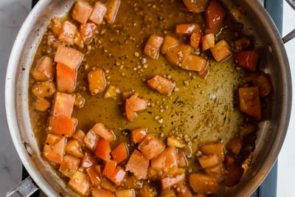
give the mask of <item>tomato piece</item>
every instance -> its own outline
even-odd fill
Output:
[[[95,155],[99,158],[106,162],[110,160],[110,156],[111,150],[110,142],[102,138],[100,138],[97,143],[95,151]]]
[[[148,86],[157,91],[161,94],[170,96],[171,94],[175,88],[176,87],[176,83],[166,78],[159,75],[154,76],[154,77],[147,81]]]
[[[204,155],[198,158],[198,160],[202,168],[208,168],[213,167],[220,163],[220,159],[219,158],[216,154],[211,154],[213,155]]]
[[[60,63],[66,65],[72,69],[77,70],[81,64],[84,58],[84,54],[77,50],[73,48],[67,47],[60,45],[59,45],[56,53],[54,59],[55,62]]]
[[[97,142],[99,138],[91,129],[86,135],[84,138],[84,142],[87,148],[93,151],[95,150],[97,143]]]
[[[137,144],[141,142],[142,142],[142,140],[146,137],[147,133],[147,129],[145,128],[140,127],[142,128],[137,128],[132,130],[131,133],[131,139],[133,143]]]
[[[80,163],[80,159],[77,158],[70,155],[65,155],[61,164],[59,168],[59,171],[64,175],[68,177],[70,177],[78,170]]]
[[[226,186],[233,186],[239,183],[242,176],[244,172],[244,169],[242,167],[234,165],[230,165],[227,169],[227,170],[224,182]]]
[[[126,143],[122,143],[118,145],[111,153],[112,157],[116,162],[120,163],[127,159],[129,155],[129,152],[128,147]]]
[[[185,179],[185,174],[182,174],[178,175],[174,177],[167,177],[162,179],[161,182],[162,189],[167,189],[179,183],[184,181]]]
[[[200,148],[201,152],[206,155],[210,155],[213,154],[217,155],[220,159],[220,161],[223,161],[224,159],[224,145],[220,143],[211,143],[203,145]]]
[[[86,152],[82,160],[81,167],[85,168],[89,168],[95,165],[96,163],[95,159],[88,153]]]
[[[72,139],[70,140],[69,140],[65,148],[66,153],[74,156],[78,158],[82,158],[84,156],[81,145],[78,140]]]
[[[174,147],[168,147],[157,157],[151,160],[151,166],[152,168],[157,170],[161,170],[165,172],[169,170],[170,168],[177,167],[178,165],[178,153],[176,148]]]
[[[192,47],[190,45],[180,44],[176,46],[169,49],[166,54],[166,58],[169,63],[173,65],[180,66],[181,66],[182,63],[184,59],[192,53]]]
[[[57,137],[51,137],[51,143],[49,143],[44,145],[43,154],[46,159],[57,164],[61,164],[62,163],[65,151],[66,142],[66,138],[64,137],[61,138]],[[55,138],[55,140],[52,140],[52,138]],[[48,139],[47,140],[48,142]]]
[[[206,64],[206,65],[202,70],[198,72],[199,77],[203,79],[204,79],[208,76],[209,72],[209,64]]]
[[[122,184],[120,183],[124,180],[126,173],[126,171],[119,167],[117,167],[109,179],[118,186]]]
[[[134,151],[131,155],[126,166],[126,171],[130,171],[132,173],[139,179],[146,179],[149,165],[149,160],[144,157],[143,154],[136,150],[134,150]]]
[[[215,34],[218,32],[222,25],[226,14],[225,10],[221,4],[218,0],[211,0],[206,10],[206,31],[207,33],[211,33]]]
[[[223,165],[224,164],[220,163],[219,164],[209,168],[205,168],[204,170],[206,173],[207,174],[215,178],[216,178],[216,179],[219,183],[223,181],[224,179],[225,174],[225,170]]]
[[[240,108],[241,112],[245,113],[245,114],[255,118],[256,120],[260,120],[261,118],[261,107],[259,93],[259,89],[256,87],[248,87],[246,88],[239,88],[239,92]]]
[[[77,27],[72,23],[69,21],[65,21],[63,24],[62,28],[58,37],[58,38],[60,41],[70,45],[73,45],[74,43],[75,36],[77,31]]]
[[[77,140],[81,145],[83,145],[83,141],[86,134],[83,132],[85,131],[83,131],[80,129],[74,133],[73,138]]]
[[[194,173],[196,174],[191,174],[189,178],[190,185],[194,192],[198,193],[207,194],[217,193],[220,187],[216,178],[204,174],[198,173]]]
[[[200,45],[202,36],[202,32],[193,32],[190,37],[190,43],[191,47],[195,48],[193,49],[198,49]]]
[[[54,76],[54,70],[53,63],[51,58],[47,56],[43,56],[37,61],[35,66],[33,70],[32,71],[32,75],[35,80],[40,81],[52,80]]]
[[[89,72],[88,75],[88,80],[90,93],[93,95],[96,95],[103,92],[105,90],[107,83],[104,71],[102,69],[98,69],[98,68],[94,70]]]
[[[180,25],[176,25],[176,33],[179,34],[183,34],[190,35],[195,32],[201,32],[201,29],[199,25],[197,24],[178,24]]]
[[[72,18],[81,23],[86,23],[90,16],[93,10],[92,6],[88,3],[85,1],[77,1],[73,9],[72,14]]]
[[[242,148],[242,140],[240,138],[236,137],[234,138],[233,138],[229,141],[227,145],[227,149],[231,152],[237,155],[239,154]]]
[[[107,10],[106,6],[102,3],[100,2],[96,2],[93,9],[92,13],[89,19],[90,20],[96,24],[99,25],[103,22],[103,19],[107,11]]]
[[[49,118],[49,130],[53,133],[59,135],[63,135],[67,137],[71,137],[73,134],[75,130],[77,123],[77,119],[70,118],[66,116],[53,116]]]
[[[172,48],[178,45],[179,45],[179,41],[175,38],[171,36],[167,35],[164,38],[163,44],[161,50],[162,54],[166,54],[168,50],[169,51]]]
[[[105,18],[107,22],[107,23],[112,24],[115,22],[120,6],[121,2],[121,0],[109,0],[106,5],[107,9],[107,11],[104,17],[105,17]]]
[[[92,185],[96,185],[100,184],[101,180],[100,167],[98,164],[97,166],[93,166],[86,169],[86,172],[89,177],[90,181],[91,181]]]
[[[217,62],[219,62],[231,56],[232,54],[230,47],[226,41],[224,40],[222,40],[218,42],[215,46],[210,49],[211,52],[214,58]]]
[[[116,197],[135,197],[135,190],[133,189],[128,189],[126,190],[120,190],[116,191]]]
[[[264,73],[260,73],[257,77],[257,75],[251,75],[244,78],[244,81],[248,83],[248,82],[252,82],[251,83],[259,88],[259,95],[262,97],[268,96],[272,91],[272,86],[271,79],[269,75],[269,74]]]
[[[147,159],[149,159],[149,160],[154,158],[161,154],[164,151],[165,147],[165,146],[161,140],[157,138],[152,135],[147,135],[145,139],[142,141],[138,147],[138,148]]]
[[[144,48],[144,54],[153,59],[158,59],[159,57],[159,52],[164,40],[163,37],[156,35],[155,36],[154,34],[150,36]]]
[[[95,188],[93,188],[91,192],[92,196],[95,197],[115,197],[115,195],[111,192],[106,190]]]
[[[197,71],[201,71],[206,67],[207,63],[208,63],[206,59],[200,56],[194,55],[188,55],[184,60],[181,66],[181,68],[186,69],[184,70]]]
[[[77,71],[63,64],[58,63],[56,67],[57,85],[57,87],[58,91],[71,93],[75,91],[76,85],[77,75]]]
[[[215,38],[214,34],[210,33],[211,34],[207,34],[202,37],[202,50],[205,51],[210,49],[215,46]]]
[[[68,183],[69,186],[77,192],[82,195],[86,195],[88,192],[90,188],[91,184],[88,177],[85,173],[79,171],[75,171],[77,172],[71,177],[69,182]]]
[[[100,123],[96,123],[92,128],[91,130],[93,131],[99,136],[103,138],[108,141],[114,141],[116,137],[112,130],[108,130],[105,126],[104,124]]]
[[[116,186],[113,185],[113,183],[104,178],[103,177],[101,184],[101,186],[102,188],[111,192],[116,192],[117,190]]]
[[[103,170],[103,175],[110,179],[115,171],[115,170],[117,166],[117,162],[112,160],[110,160],[106,162],[105,165],[104,169]]]
[[[257,51],[253,51],[255,50],[251,51],[242,51],[235,54],[234,55],[234,60],[237,65],[245,69],[249,70],[253,72],[255,71],[258,64],[258,61],[259,57]]]
[[[97,26],[93,23],[89,22],[89,23],[82,24],[80,27],[80,34],[85,44],[90,44],[92,41],[94,37],[97,32]]]
[[[126,98],[125,107],[126,116],[129,121],[134,121],[137,116],[137,113],[135,112],[139,112],[145,110],[147,108],[147,104],[148,104],[146,100],[139,98],[137,94],[135,94],[133,95],[127,99]]]

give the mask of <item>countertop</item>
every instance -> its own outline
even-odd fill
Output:
[[[0,72],[0,141],[0,196],[21,180],[22,166],[11,140],[6,120],[5,113],[4,94],[5,72]],[[23,21],[30,10],[31,6],[31,0],[0,0],[0,66],[6,68],[11,48],[17,33]],[[278,180],[277,197],[293,197],[294,193],[293,189],[295,181],[295,107],[293,107],[289,129],[285,142],[279,157],[278,172]],[[283,36],[295,28],[295,12],[284,2],[284,11]],[[295,76],[295,39],[285,45],[287,50],[291,67],[292,76]],[[295,92],[295,77],[293,82],[294,86],[292,91]],[[295,99],[293,99],[293,103],[295,104]]]

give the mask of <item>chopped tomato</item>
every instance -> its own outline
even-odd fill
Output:
[[[90,168],[90,167],[95,165],[96,161],[95,160],[90,154],[86,152],[82,160],[81,167],[86,168]]]
[[[167,189],[179,183],[184,181],[185,179],[185,174],[182,174],[178,175],[174,177],[167,177],[162,179],[161,182],[162,189]]]
[[[192,53],[192,47],[188,45],[182,44],[180,44],[176,46],[171,48],[167,51],[166,56],[167,61],[173,65],[181,66],[182,63],[185,58]]]
[[[101,180],[100,170],[100,166],[96,165],[98,166],[93,166],[86,169],[86,172],[89,177],[90,181],[91,181],[92,185],[96,185],[100,184]],[[99,170],[99,171],[97,170],[98,168]]]
[[[91,184],[89,180],[89,179],[85,173],[79,171],[75,171],[77,172],[71,177],[69,182],[68,183],[69,186],[77,192],[82,195],[86,195],[88,192],[90,188]]]
[[[62,163],[65,151],[66,142],[66,138],[64,137],[63,137],[59,139],[56,138],[55,142],[53,144],[53,140],[51,144],[46,144],[44,145],[43,154],[46,159],[57,164],[61,164]]]
[[[54,75],[54,71],[52,59],[51,58],[47,56],[43,56],[37,61],[35,66],[33,70],[32,71],[32,75],[35,80],[40,81],[52,80]]]
[[[210,155],[214,154],[218,156],[220,159],[220,161],[223,161],[224,159],[224,145],[220,143],[211,143],[203,145],[200,148],[201,152],[206,155]]]
[[[84,43],[89,44],[91,43],[94,37],[97,32],[97,26],[93,23],[89,22],[89,23],[82,24],[80,27],[80,34],[84,42]]]
[[[147,84],[153,89],[157,91],[161,94],[166,95],[171,95],[176,86],[175,82],[172,81],[166,78],[159,75],[157,75],[147,81]]]
[[[221,61],[232,55],[232,53],[230,47],[226,41],[224,40],[222,40],[218,42],[215,46],[210,49],[211,52],[214,58],[217,62]]]
[[[73,134],[75,130],[77,124],[77,120],[72,118],[70,118],[66,116],[51,116],[49,120],[49,130],[53,133],[58,135],[62,135],[67,137],[71,137]]]
[[[71,93],[75,91],[76,85],[77,75],[77,71],[63,64],[59,63],[56,66],[57,86],[58,91]]]
[[[254,119],[260,120],[261,118],[261,107],[259,93],[259,89],[256,87],[248,87],[244,88],[239,88],[240,108],[241,112],[242,112],[250,116],[256,118]]]
[[[92,130],[99,136],[103,138],[108,141],[114,141],[116,137],[112,130],[108,130],[105,126],[105,125],[101,123],[97,123],[92,127],[91,131]]]
[[[164,151],[165,147],[165,146],[161,140],[157,138],[152,135],[147,135],[145,139],[142,141],[138,147],[139,149],[146,158],[149,159],[149,160],[154,158],[161,154]]]
[[[65,21],[63,24],[63,25],[58,38],[60,41],[70,45],[73,45],[74,43],[75,36],[77,31],[77,27],[72,23],[69,21]]]
[[[107,84],[105,74],[103,70],[101,69],[96,69],[92,71],[91,70],[88,74],[88,78],[89,88],[91,94],[94,95],[98,94],[104,91],[106,87]]]
[[[118,145],[111,153],[112,157],[116,162],[120,163],[128,158],[129,154],[129,152],[128,147],[126,143],[122,143]]]
[[[193,195],[189,187],[184,183],[181,183],[177,185],[176,190],[178,194],[178,197],[193,197]]]
[[[116,192],[117,188],[113,185],[113,183],[104,178],[103,177],[101,184],[101,186],[102,188],[111,192]]]
[[[33,85],[32,89],[32,93],[37,97],[43,98],[45,97],[49,97],[53,96],[56,91],[55,84],[51,81],[45,81],[43,82],[38,82]]]
[[[202,33],[200,32],[193,32],[190,37],[190,43],[191,47],[195,48],[193,49],[197,49],[199,48],[202,36]]]
[[[236,64],[241,67],[243,68],[254,72],[256,69],[258,63],[258,59],[259,57],[257,51],[253,51],[255,50],[251,51],[242,51],[235,54],[234,55],[234,59]]]
[[[44,98],[42,98],[38,97],[35,102],[34,105],[35,110],[37,110],[43,112],[48,110],[50,106],[51,105],[49,101]]]
[[[186,34],[190,35],[195,32],[201,32],[201,29],[199,25],[197,24],[180,24],[176,26],[176,33],[179,34]]]
[[[144,48],[144,54],[153,59],[158,59],[159,57],[159,52],[164,40],[163,37],[156,35],[155,36],[154,34],[150,36]]]
[[[178,156],[177,149],[174,147],[168,147],[157,157],[151,160],[151,166],[152,168],[157,170],[161,170],[165,172],[169,170],[170,168],[177,167],[178,165]]]
[[[268,96],[271,92],[272,91],[272,87],[271,80],[269,74],[262,73],[257,76],[258,75],[252,75],[244,78],[245,81],[253,83],[253,85],[257,86],[259,89],[259,95],[262,97]]]
[[[142,142],[142,140],[146,137],[147,133],[147,129],[145,128],[140,127],[142,128],[133,129],[131,132],[131,138],[132,142],[136,144]]]
[[[92,196],[95,197],[115,197],[115,195],[111,192],[106,190],[95,188],[93,188],[91,192]]]
[[[222,25],[225,17],[225,10],[222,6],[220,2],[217,0],[211,0],[206,10],[206,30],[208,34],[209,32],[215,34],[218,32]]]
[[[60,63],[66,65],[71,68],[77,71],[82,62],[84,58],[84,54],[77,50],[73,48],[67,47],[60,45],[59,45],[56,52],[54,60],[55,62]]]
[[[110,160],[106,162],[105,165],[104,169],[103,170],[103,175],[110,179],[115,171],[115,170],[117,166],[117,162],[112,160]]]
[[[198,160],[202,168],[208,168],[213,167],[220,163],[220,159],[219,158],[216,154],[211,154],[213,155],[204,155],[198,158]]]
[[[105,18],[107,22],[107,23],[112,24],[115,22],[116,18],[117,15],[120,7],[121,1],[122,0],[109,0],[106,5],[107,9],[107,11],[104,17],[105,17]]]
[[[144,157],[143,154],[136,150],[134,150],[134,151],[130,157],[126,166],[126,171],[130,171],[132,173],[139,179],[145,179],[147,178],[147,174],[149,165],[149,160]]]
[[[224,180],[224,176],[225,172],[224,167],[222,163],[219,163],[219,164],[209,168],[205,168],[204,170],[206,173],[207,174],[215,178],[216,178],[216,179],[219,183],[223,181]]]
[[[191,174],[189,178],[190,185],[194,192],[199,193],[205,194],[209,194],[216,193],[219,189],[219,185],[217,180],[213,177],[204,174],[198,173],[194,173],[196,174]]]
[[[120,190],[116,191],[116,197],[135,197],[135,190],[133,189],[128,189],[126,190]]]
[[[239,183],[242,176],[244,172],[243,168],[239,166],[234,165],[230,165],[227,169],[225,178],[224,182],[226,186],[233,186]]]
[[[129,121],[134,121],[137,116],[137,112],[139,112],[145,110],[147,107],[147,101],[143,99],[139,98],[137,94],[135,94],[130,97],[131,98],[126,99],[125,106],[125,108],[126,116]]]
[[[98,2],[95,3],[92,13],[89,19],[90,20],[96,24],[99,25],[103,22],[103,19],[107,11],[107,10],[106,6],[102,3],[98,1]]]
[[[78,158],[82,158],[84,156],[81,145],[78,140],[72,139],[70,140],[69,140],[67,144],[65,149],[66,153],[67,153],[74,156]]]
[[[59,136],[52,134],[49,133],[46,138],[45,144],[50,145],[54,145],[61,140],[61,136]]]
[[[95,155],[99,158],[106,162],[110,160],[110,156],[111,150],[110,142],[102,138],[100,138],[97,143],[95,151]]]
[[[207,64],[207,60],[204,58],[200,56],[194,55],[188,55],[184,60],[181,66],[183,69],[193,71],[201,71],[205,68]]]
[[[118,186],[122,184],[120,183],[124,180],[126,173],[126,171],[119,167],[117,167],[111,177],[109,177],[110,180]]]
[[[204,79],[208,76],[209,72],[209,64],[206,64],[206,65],[202,70],[198,72],[199,77],[203,79]]]
[[[74,133],[73,138],[77,140],[81,145],[83,145],[83,141],[86,134],[83,132],[85,131],[83,131],[79,129],[79,130]]]
[[[64,175],[68,177],[70,177],[78,170],[80,163],[80,159],[77,158],[70,155],[65,155],[61,164],[59,168],[59,171]]]
[[[175,38],[171,36],[167,35],[166,35],[164,39],[163,44],[161,50],[162,54],[166,54],[167,52],[168,51],[172,48],[178,45],[179,43],[179,41]]]
[[[73,19],[74,19],[81,23],[86,23],[89,18],[91,14],[93,9],[90,4],[85,1],[77,1],[73,9],[72,14]]]
[[[183,4],[184,3],[188,10],[189,11],[195,13],[200,13],[205,11],[207,4],[208,0],[183,0]]]
[[[206,34],[206,35],[202,37],[202,50],[205,51],[210,49],[211,48],[215,46],[215,38],[214,34],[210,33],[211,34]]]
[[[84,142],[87,148],[93,151],[95,150],[97,143],[98,139],[99,139],[97,135],[91,130],[86,134],[86,136],[84,138]]]
[[[242,148],[242,140],[240,138],[236,137],[234,138],[233,138],[229,141],[227,145],[227,149],[231,152],[237,155],[239,154]]]

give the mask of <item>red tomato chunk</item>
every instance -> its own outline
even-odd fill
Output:
[[[241,88],[239,89],[240,107],[241,112],[242,112],[250,116],[256,118],[254,119],[260,120],[261,118],[261,107],[259,93],[259,89],[256,87],[249,87],[247,88]]]
[[[164,151],[165,147],[165,146],[162,141],[152,135],[147,135],[147,136],[141,143],[138,148],[147,159],[149,159],[149,160],[154,158],[161,154]]]
[[[130,171],[132,173],[139,179],[145,179],[147,178],[147,174],[149,165],[149,160],[144,157],[142,153],[136,150],[134,150],[134,151],[130,157],[128,162],[126,166],[126,171]]]
[[[75,99],[73,95],[64,93],[61,93],[57,92],[54,100],[53,113],[52,111],[53,116],[62,116],[71,117],[73,111]]]
[[[148,40],[145,46],[144,50],[144,54],[153,59],[158,59],[159,57],[159,52],[164,40],[163,37],[155,35],[151,35]]]
[[[90,16],[92,12],[93,8],[92,9],[91,5],[84,1],[80,0],[78,1],[77,1],[73,9],[72,14],[73,19],[74,19],[81,23],[86,23]]]
[[[57,87],[58,91],[63,92],[67,92],[71,93],[75,91],[76,85],[77,75],[77,71],[63,64],[58,63],[56,67],[57,85]]]
[[[239,66],[241,66],[241,67],[254,72],[256,69],[258,62],[258,53],[255,51],[243,51],[236,53],[234,56],[235,63]]]
[[[106,6],[102,3],[100,2],[96,2],[93,9],[92,13],[89,19],[96,24],[99,25],[103,22],[103,19],[107,11],[107,10]]]
[[[33,70],[32,71],[32,75],[35,80],[40,81],[52,80],[54,75],[53,63],[50,57],[46,56],[44,56],[38,60]]]
[[[77,50],[73,48],[67,47],[65,47],[61,45],[59,45],[57,51],[55,55],[54,61],[58,63],[60,63],[66,65],[72,69],[77,70],[81,64],[84,58],[84,54]]]

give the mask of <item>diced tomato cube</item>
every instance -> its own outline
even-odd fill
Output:
[[[100,171],[99,173],[97,169],[100,169],[100,166],[96,165],[98,166],[93,166],[86,169],[86,172],[89,177],[92,184],[92,185],[96,185],[100,184],[101,180],[101,176]]]
[[[147,135],[146,137],[141,143],[138,148],[147,159],[152,159],[156,157],[162,153],[164,151],[165,147],[164,143],[159,139],[155,137],[152,135]]]
[[[116,192],[117,189],[115,185],[107,179],[103,178],[101,184],[101,188],[102,188],[111,192]]]
[[[212,155],[203,155],[198,158],[198,160],[202,168],[208,168],[213,167],[217,165],[221,162],[219,157],[215,154],[210,154]]]
[[[149,160],[145,158],[143,154],[136,150],[134,150],[134,151],[130,157],[126,166],[126,171],[130,171],[132,173],[139,179],[145,179],[147,178],[147,174],[149,165]]]
[[[85,23],[80,26],[80,34],[84,42],[84,43],[89,44],[91,43],[94,37],[97,32],[97,26],[93,23]]]
[[[248,87],[244,88],[239,88],[240,108],[241,112],[242,112],[250,116],[256,118],[254,119],[260,120],[261,118],[261,107],[259,93],[259,89],[256,87]]]
[[[77,72],[77,71],[63,64],[58,63],[56,69],[57,83],[57,87],[58,91],[64,92],[68,92],[70,93],[74,92],[75,88],[76,88]]]
[[[116,162],[120,163],[128,158],[129,154],[129,152],[128,147],[126,143],[122,143],[118,145],[111,153],[112,157]]]
[[[97,142],[99,138],[94,132],[95,131],[90,130],[86,135],[84,138],[84,142],[87,148],[88,148],[93,151],[95,150],[97,143]]]
[[[110,156],[111,150],[110,142],[102,138],[100,138],[97,143],[95,151],[95,155],[99,158],[106,162],[110,160]]]
[[[95,188],[93,188],[91,192],[92,196],[95,197],[115,197],[115,195],[111,192],[106,190]]]
[[[147,81],[147,84],[153,89],[157,91],[161,94],[166,95],[171,95],[176,86],[175,82],[174,82],[159,75],[154,76],[154,77]]]
[[[61,164],[62,163],[65,151],[66,142],[66,138],[64,137],[63,137],[59,139],[58,138],[57,136],[54,141],[51,138],[51,142],[50,144],[46,144],[44,145],[43,154],[46,159],[57,164]],[[47,141],[48,143],[48,138]]]
[[[166,54],[168,50],[169,51],[172,48],[178,45],[179,45],[179,41],[175,38],[171,36],[167,35],[166,35],[164,39],[163,44],[161,50],[162,54]]]
[[[77,192],[82,195],[86,195],[88,192],[90,188],[91,184],[88,177],[85,173],[79,171],[75,171],[77,172],[73,175],[68,183],[69,186]]]
[[[244,80],[246,83],[250,83],[258,87],[259,89],[259,93],[261,97],[263,97],[267,96],[271,93],[272,89],[272,85],[270,75],[262,72],[257,76],[256,74],[248,76],[245,77]]]
[[[103,22],[103,19],[107,11],[107,10],[106,6],[102,3],[98,1],[98,2],[95,3],[92,13],[89,19],[96,24],[99,25]]]
[[[96,123],[92,128],[91,130],[99,136],[110,142],[115,140],[116,137],[112,130],[108,130],[105,126],[104,124],[100,123]]]
[[[145,137],[147,134],[147,129],[145,128],[135,128],[137,129],[133,129],[131,132],[131,138],[132,142],[136,144],[142,142],[142,141]]]
[[[202,36],[202,33],[200,32],[195,32],[191,34],[190,39],[190,43],[191,47],[195,48],[193,49],[197,49],[199,48]]]
[[[71,137],[73,134],[75,130],[77,124],[77,120],[75,119],[70,118],[66,116],[51,116],[49,120],[49,130],[53,133],[58,135],[62,135],[67,137]]]
[[[167,189],[179,183],[184,181],[185,179],[185,174],[182,174],[178,175],[174,177],[167,177],[162,179],[161,182],[162,189]]]
[[[186,34],[190,35],[195,32],[201,32],[201,29],[199,25],[197,24],[180,24],[176,26],[176,33],[179,34]]]
[[[168,147],[157,157],[151,160],[151,166],[152,168],[157,170],[161,170],[165,172],[172,168],[177,167],[178,165],[178,156],[177,149],[174,147]]]
[[[205,51],[215,46],[215,38],[214,34],[210,33],[211,34],[206,34],[206,35],[202,37],[202,50]]]
[[[235,54],[234,55],[234,59],[236,64],[241,67],[254,72],[256,69],[258,63],[258,59],[259,57],[257,51],[242,51]]]
[[[227,146],[226,146],[229,151],[237,155],[239,154],[242,148],[242,140],[240,138],[236,137],[234,138],[233,138],[228,142]]]
[[[74,133],[73,138],[77,140],[81,145],[83,145],[83,141],[86,134],[83,132],[85,131],[83,131],[80,129]]]
[[[194,55],[190,55],[186,57],[183,62],[181,66],[183,69],[193,71],[201,71],[206,67],[207,63],[208,63],[206,59],[200,56]]]
[[[198,72],[199,77],[203,79],[204,79],[208,76],[209,70],[209,64],[206,64],[206,65],[202,70]]]
[[[144,48],[144,54],[153,59],[158,59],[159,57],[159,52],[164,40],[163,37],[156,35],[155,36],[154,34],[150,36]]]
[[[101,69],[96,69],[92,71],[91,70],[88,74],[88,78],[89,88],[91,94],[94,95],[98,94],[104,91],[106,87],[107,84],[105,74],[103,70]]]
[[[166,58],[169,63],[173,65],[180,66],[185,58],[191,54],[193,49],[192,48],[190,45],[180,44],[176,46],[169,49],[166,53]]]
[[[220,159],[220,161],[223,161],[224,159],[224,145],[221,143],[211,143],[203,145],[200,148],[201,152],[206,155],[210,155],[214,154],[218,156]]]
[[[126,173],[126,171],[119,167],[117,167],[113,173],[111,177],[109,177],[110,180],[118,186],[122,184],[120,183],[124,180]]]
[[[222,40],[218,42],[215,46],[210,49],[211,52],[214,58],[217,62],[221,61],[232,55],[232,53],[230,47],[226,41],[224,40]]]
[[[77,71],[82,62],[84,58],[84,54],[77,50],[73,48],[67,47],[60,45],[59,45],[56,52],[54,60],[55,62],[60,63],[66,65],[71,68]]]
[[[66,153],[76,157],[78,158],[82,158],[84,156],[81,145],[78,140],[72,139],[70,140],[69,140],[67,144],[65,149]]]
[[[225,174],[225,171],[223,163],[220,163],[214,166],[209,168],[205,168],[204,170],[206,174],[215,178],[216,178],[216,179],[218,182],[219,183],[223,181],[225,177],[224,178]]]
[[[103,175],[110,179],[115,171],[115,170],[117,166],[117,162],[112,160],[110,160],[106,162],[105,165],[104,169],[103,170]]]
[[[116,191],[116,197],[135,197],[135,190],[133,189],[127,189],[125,190],[120,190]]]
[[[54,75],[54,71],[52,59],[51,58],[47,56],[44,56],[37,61],[35,66],[33,70],[32,71],[32,75],[35,80],[40,81],[52,80]]]
[[[115,22],[116,18],[117,15],[120,7],[121,1],[122,0],[109,0],[106,5],[107,9],[107,11],[104,17],[105,17],[105,18],[107,22],[107,23],[112,24]]]
[[[63,26],[61,30],[58,38],[60,41],[70,45],[73,45],[74,43],[75,36],[77,31],[77,27],[72,23],[69,21],[65,21],[63,24]]]
[[[218,32],[222,25],[225,17],[225,10],[222,6],[220,2],[217,0],[211,0],[206,10],[206,32],[215,34],[218,33]]]
[[[147,101],[143,99],[139,98],[137,94],[135,94],[130,97],[131,98],[126,99],[125,106],[125,108],[126,116],[129,121],[133,121],[137,117],[137,113],[135,112],[139,112],[145,110],[147,107]]]
[[[78,170],[80,163],[80,159],[77,158],[70,155],[65,155],[61,164],[59,170],[62,174],[68,177],[70,177]]]
[[[78,1],[77,1],[73,9],[72,14],[73,19],[74,19],[81,23],[86,23],[89,18],[91,14],[93,9],[91,5],[85,1],[80,0]]]
[[[82,160],[81,167],[86,168],[90,168],[90,167],[95,165],[96,163],[95,159],[88,153],[86,152]]]
[[[191,174],[189,178],[190,185],[194,192],[198,193],[207,194],[217,193],[220,187],[217,180],[213,177],[204,174],[198,173],[194,173],[196,174]]]

